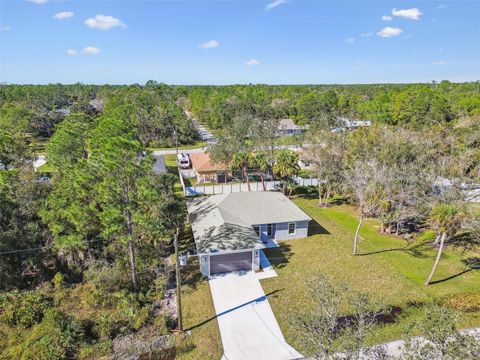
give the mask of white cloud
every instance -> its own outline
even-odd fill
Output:
[[[441,4],[436,8],[440,10],[447,8],[447,5],[443,4]]]
[[[415,20],[419,20],[422,15],[423,15],[421,11],[417,8],[405,9],[399,10],[395,8],[393,9],[392,10],[392,15],[394,16]]]
[[[257,60],[255,59],[251,59],[244,63],[248,67],[252,67],[260,64],[261,63]]]
[[[355,39],[353,38],[347,38],[346,37],[345,42],[350,44],[355,42]]]
[[[383,15],[382,18],[383,21],[388,22],[393,20],[393,17],[387,15]]]
[[[101,51],[100,49],[92,46],[87,47],[83,48],[81,52],[84,54],[89,55],[96,55],[100,53]]]
[[[265,11],[269,11],[274,9],[275,8],[279,6],[287,3],[287,1],[285,0],[276,0],[272,2],[271,2],[265,6]]]
[[[9,25],[4,26],[0,27],[0,31],[10,31],[12,27]]]
[[[379,32],[377,32],[377,35],[383,38],[389,38],[391,37],[400,35],[403,31],[402,29],[398,28],[388,27],[386,27]]]
[[[73,49],[67,49],[65,53],[66,55],[71,56],[75,56],[77,55],[77,51]]]
[[[210,40],[198,45],[198,47],[205,49],[210,49],[218,47],[221,44],[218,41],[214,40]]]
[[[432,62],[432,65],[436,66],[437,65],[447,65],[452,63],[450,61],[438,60],[440,61],[436,61]]]
[[[85,21],[85,25],[91,28],[93,28],[101,30],[107,30],[111,28],[116,27],[127,28],[127,25],[122,22],[121,20],[116,18],[112,16],[101,15],[97,15],[93,18],[89,18]]]
[[[44,4],[48,2],[48,0],[28,0],[26,1],[31,2],[37,4]]]
[[[369,37],[373,36],[373,32],[369,32],[367,33],[362,33],[361,36],[364,37]]]
[[[68,11],[63,11],[58,13],[57,13],[52,17],[55,19],[61,20],[70,18],[74,16],[74,12]]]

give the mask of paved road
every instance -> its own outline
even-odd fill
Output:
[[[192,113],[186,110],[184,112],[186,116],[190,119],[191,119],[199,134],[201,139],[204,141],[212,141],[214,140],[214,136],[205,126],[201,124],[194,118]]]
[[[260,284],[256,273],[250,271],[242,273],[227,273],[210,278],[209,282],[216,312],[224,350],[223,360],[267,360],[300,359],[304,357],[286,343],[282,333]]]

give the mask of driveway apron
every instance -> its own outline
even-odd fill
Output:
[[[247,272],[236,272],[217,275],[209,279],[210,287],[216,312],[224,350],[223,360],[254,360],[259,359],[266,360],[299,359],[304,357],[287,344],[277,322],[256,274],[252,271]]]

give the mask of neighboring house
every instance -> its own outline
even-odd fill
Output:
[[[343,117],[338,118],[341,124],[339,127],[333,129],[332,132],[337,133],[335,132],[340,132],[348,130],[354,130],[361,127],[370,127],[371,125],[371,121],[369,120],[353,120]]]
[[[152,155],[155,160],[154,164],[153,165],[153,170],[154,174],[165,174],[167,173],[167,169],[164,156],[162,155]]]
[[[471,184],[461,183],[456,179],[451,180],[446,178],[438,177],[434,182],[433,187],[435,194],[439,195],[446,194],[454,190],[455,186],[464,197],[467,202],[480,202],[480,184]]]
[[[302,126],[296,125],[292,119],[283,119],[279,121],[275,134],[277,136],[294,135],[298,135],[302,134],[306,131],[307,127],[306,126]]]
[[[303,238],[308,236],[308,225],[311,218],[280,192],[245,192],[241,193],[232,193],[189,199],[187,203],[189,218],[193,233],[200,262],[201,273],[205,276],[234,271],[258,270],[260,266],[260,251],[270,242],[277,240],[287,240],[297,238]]]
[[[302,150],[300,151],[299,152],[299,157],[298,164],[301,170],[302,169],[309,170],[313,169],[313,165],[312,162],[303,150]]]
[[[209,182],[226,182],[227,177],[231,176],[231,172],[228,166],[223,164],[218,163],[214,163],[210,158],[209,154],[204,152],[196,153],[190,154],[190,158],[195,175],[198,183]]]

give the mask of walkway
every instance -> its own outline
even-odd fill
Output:
[[[269,304],[267,297],[272,294],[265,294],[261,286],[256,273],[250,271],[221,274],[210,278],[209,282],[216,312],[224,350],[223,360],[267,360],[300,359],[304,357],[286,343],[282,333]]]

